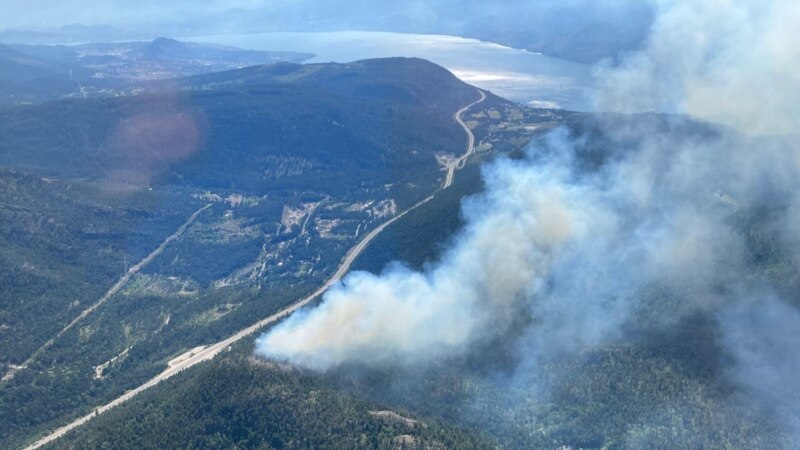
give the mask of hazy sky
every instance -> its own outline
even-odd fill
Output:
[[[120,24],[137,23],[147,20],[164,21],[180,17],[205,15],[223,12],[228,10],[256,8],[274,3],[267,0],[208,0],[202,1],[180,0],[165,1],[161,0],[137,0],[134,7],[131,1],[119,0],[70,0],[59,2],[48,0],[3,0],[4,9],[15,13],[0,15],[0,28],[48,28],[77,23],[90,25],[101,24]]]
[[[72,29],[59,36],[6,35],[5,42],[26,43],[53,43],[132,39],[142,40],[162,36],[189,36],[236,33],[258,33],[274,31],[384,31],[405,33],[453,35],[489,41],[576,61],[593,63],[606,58],[616,59],[619,54],[640,48],[652,22],[655,0],[496,0],[485,2],[466,0],[406,0],[402,2],[379,0],[341,0],[337,1],[305,0],[210,0],[202,1],[180,0],[141,0],[134,3],[121,0],[65,0],[57,3],[47,0],[3,0],[3,6],[15,13],[0,16],[0,30],[48,31],[67,25],[109,25],[114,28]]]
[[[226,13],[256,11],[257,16],[278,21],[290,17],[294,19],[324,20],[332,17],[340,23],[370,21],[376,13],[387,16],[401,15],[409,20],[440,22],[446,17],[462,21],[468,16],[490,16],[495,20],[504,17],[512,18],[533,13],[533,17],[545,15],[549,12],[558,11],[558,15],[569,15],[571,20],[597,19],[601,16],[611,14],[624,16],[626,10],[639,9],[650,0],[504,0],[482,3],[463,0],[409,0],[401,3],[390,1],[345,0],[337,2],[314,0],[169,0],[139,0],[134,3],[123,0],[67,0],[56,2],[49,0],[3,0],[4,9],[15,13],[0,15],[0,28],[49,28],[78,23],[88,25],[116,25],[170,22],[189,22],[195,19],[224,20]],[[582,14],[564,14],[564,11],[574,11]]]

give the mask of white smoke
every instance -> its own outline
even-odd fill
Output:
[[[486,193],[465,203],[463,210],[467,225],[457,238],[455,244],[434,267],[424,272],[417,272],[401,267],[394,267],[377,276],[364,272],[353,273],[327,293],[321,307],[295,315],[258,340],[257,347],[260,354],[322,369],[348,361],[356,361],[369,364],[391,362],[412,363],[462,351],[466,346],[490,332],[502,332],[519,309],[519,305],[540,289],[542,282],[550,273],[551,267],[570,242],[581,241],[586,235],[588,224],[603,214],[591,204],[591,195],[578,186],[570,186],[564,179],[568,174],[554,165],[540,168],[503,161],[486,170]]]
[[[800,311],[767,293],[761,293],[759,297],[752,298],[749,302],[736,305],[728,309],[721,316],[723,334],[722,339],[737,363],[731,370],[732,378],[742,384],[748,392],[752,407],[765,409],[771,412],[796,436],[800,436],[800,379],[797,375],[800,370],[800,355],[797,350],[800,345]]]
[[[597,105],[599,109],[627,112],[657,111],[683,113],[714,122],[725,124],[741,131],[756,134],[776,134],[797,133],[800,128],[800,48],[797,44],[797,35],[800,22],[800,3],[795,0],[657,0],[659,11],[645,49],[627,58],[621,68],[603,67],[598,70],[600,85]]]
[[[572,141],[563,133],[554,133],[542,147],[534,147],[525,161],[502,160],[485,168],[486,192],[465,202],[463,210],[466,224],[440,262],[423,272],[395,266],[378,276],[362,272],[352,274],[326,294],[320,307],[296,314],[258,340],[257,353],[322,370],[347,362],[369,364],[416,363],[461,353],[477,340],[503,335],[518,314],[529,314],[537,320],[526,335],[531,353],[575,350],[613,339],[636,306],[641,290],[654,282],[679,287],[685,299],[670,312],[677,321],[685,313],[717,307],[726,300],[717,293],[719,286],[735,286],[742,278],[748,255],[743,236],[732,218],[767,198],[781,199],[790,194],[799,173],[791,168],[793,157],[782,145],[765,144],[753,153],[753,141],[726,135],[706,136],[707,130],[679,120],[669,125],[681,140],[658,134],[659,120],[652,123],[643,118],[635,124],[643,129],[636,132],[657,137],[638,136],[637,149],[615,155],[599,170],[587,169],[579,150],[584,144]],[[627,136],[630,130],[603,123],[599,125],[610,135]],[[775,186],[763,187],[764,176],[770,176]],[[777,178],[777,167],[789,171]],[[785,237],[797,235],[786,227]]]
[[[625,60],[620,68],[603,68],[599,104],[618,111],[664,110],[689,114],[735,128],[748,135],[679,118],[609,116],[592,123],[608,141],[598,150],[585,138],[572,139],[563,131],[552,134],[547,142],[532,147],[524,161],[501,160],[485,168],[486,192],[464,203],[466,224],[440,262],[421,272],[394,266],[379,276],[355,272],[326,294],[319,307],[296,314],[258,339],[256,353],[322,370],[349,362],[368,364],[414,364],[461,353],[483,339],[505,335],[518,315],[532,318],[521,344],[531,362],[543,354],[578,350],[615,340],[631,317],[641,317],[641,310],[661,308],[667,321],[698,311],[726,311],[767,280],[747,269],[753,258],[746,222],[756,208],[767,206],[774,215],[769,225],[777,247],[799,257],[800,234],[796,183],[800,178],[800,159],[793,143],[756,135],[797,133],[800,103],[800,57],[792,37],[798,23],[798,5],[788,1],[760,2],[740,0],[664,1],[647,48]],[[742,334],[731,328],[724,332],[726,344],[742,368],[757,360],[734,344]],[[652,305],[666,299],[646,299],[642,292],[652,285],[665,286],[676,294],[668,305]],[[736,378],[745,382],[754,379],[746,374]],[[735,328],[737,320],[722,321]]]
[[[800,47],[796,44],[800,19],[800,2],[793,0],[716,0],[702,1],[658,0],[659,12],[645,50],[628,57],[619,68],[603,67],[596,71],[602,80],[597,105],[602,109],[630,112],[655,110],[682,113],[726,125],[751,136],[784,135],[782,142],[760,139],[721,148],[703,143],[692,159],[707,158],[710,164],[686,166],[687,176],[724,186],[720,193],[736,211],[760,207],[755,220],[763,222],[756,238],[772,252],[783,255],[780,263],[773,262],[765,279],[725,259],[716,263],[715,275],[727,271],[729,280],[705,291],[700,298],[711,299],[721,286],[726,290],[725,303],[718,308],[722,347],[732,358],[729,375],[749,393],[749,402],[772,412],[800,442],[800,429],[796,375],[798,366],[796,330],[800,319],[796,289],[796,265],[800,258],[800,199],[797,183],[800,173]],[[725,239],[726,245],[745,247],[742,239]],[[697,210],[696,215],[709,216],[708,208]],[[694,267],[697,260],[692,257],[687,267]],[[703,175],[702,168],[712,169]]]

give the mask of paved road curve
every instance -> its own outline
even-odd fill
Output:
[[[486,99],[486,94],[481,90],[477,90],[480,94],[480,99],[462,108],[455,113],[454,114],[454,118],[464,130],[468,137],[468,143],[466,152],[463,155],[449,163],[447,167],[447,174],[442,189],[448,189],[452,184],[456,169],[463,169],[467,160],[474,152],[474,136],[471,130],[463,121],[461,117],[464,112],[465,112],[473,106],[482,102]]]
[[[303,307],[322,294],[341,279],[349,270],[352,264],[369,243],[387,227],[413,210],[433,199],[435,195],[431,195],[375,228],[346,253],[337,269],[331,277],[313,293],[282,310],[252,325],[221,341],[198,350],[193,349],[173,359],[173,363],[164,371],[137,388],[129,391],[107,404],[97,408],[95,411],[59,428],[25,448],[24,450],[35,450],[59,438],[71,430],[85,423],[94,417],[130,399],[149,388],[170,377],[201,362],[211,359],[237,342]],[[448,188],[452,184],[455,168],[463,168],[465,160],[474,152],[474,136],[471,131],[461,119],[461,115],[472,106],[483,101],[486,97],[482,91],[478,90],[481,96],[479,100],[466,106],[455,113],[454,118],[464,129],[469,139],[466,153],[448,165],[448,174],[442,189]]]

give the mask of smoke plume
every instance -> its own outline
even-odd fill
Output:
[[[792,137],[800,128],[800,51],[793,38],[800,19],[800,5],[789,1],[715,0],[704,2],[663,0],[646,48],[624,59],[620,66],[597,69],[602,82],[597,105],[618,112],[665,111],[696,117],[610,114],[585,119],[532,144],[522,161],[502,159],[483,168],[487,191],[463,203],[464,226],[440,261],[421,272],[394,265],[379,276],[355,272],[329,291],[318,308],[299,312],[258,339],[257,353],[321,370],[349,362],[371,365],[420,363],[465,352],[477,342],[506,335],[521,315],[531,319],[518,343],[526,363],[535,364],[543,358],[609,343],[621,337],[626,324],[669,323],[699,312],[718,318],[721,348],[733,359],[728,375],[754,398],[777,405],[793,429],[798,430],[794,375],[799,366],[794,335],[800,320],[796,262],[800,259],[800,211],[796,186],[800,176],[800,153]],[[669,295],[650,296],[654,287]]]
[[[425,272],[416,272],[401,266],[392,267],[379,276],[363,272],[353,273],[326,294],[323,304],[316,309],[296,314],[258,341],[259,352],[273,357],[283,358],[321,370],[346,361],[357,361],[369,364],[391,362],[408,363],[421,361],[462,351],[466,346],[490,332],[502,332],[511,321],[519,306],[538,291],[561,251],[566,251],[567,244],[586,235],[589,217],[601,215],[591,204],[589,194],[564,182],[565,172],[555,165],[535,169],[529,165],[506,161],[493,165],[486,173],[487,193],[466,202],[462,211],[468,224],[439,263]]]
[[[800,90],[800,46],[796,45],[797,26],[800,22],[800,3],[793,0],[711,0],[698,2],[683,0],[657,0],[658,14],[645,49],[627,58],[621,67],[599,67],[598,107],[603,110],[631,112],[655,111],[681,113],[730,126],[742,131],[755,134],[796,134],[800,128],[800,104],[796,101]]]

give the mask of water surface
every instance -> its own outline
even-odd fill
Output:
[[[523,50],[506,47],[498,44],[453,36],[410,34],[382,32],[344,31],[340,32],[273,32],[254,34],[229,34],[180,38],[182,40],[197,42],[210,42],[256,50],[295,51],[312,53],[317,56],[308,62],[348,62],[361,59],[399,56],[420,57],[444,66],[465,81],[514,101],[539,106],[546,106],[585,111],[590,109],[589,95],[592,85],[590,66]]]

